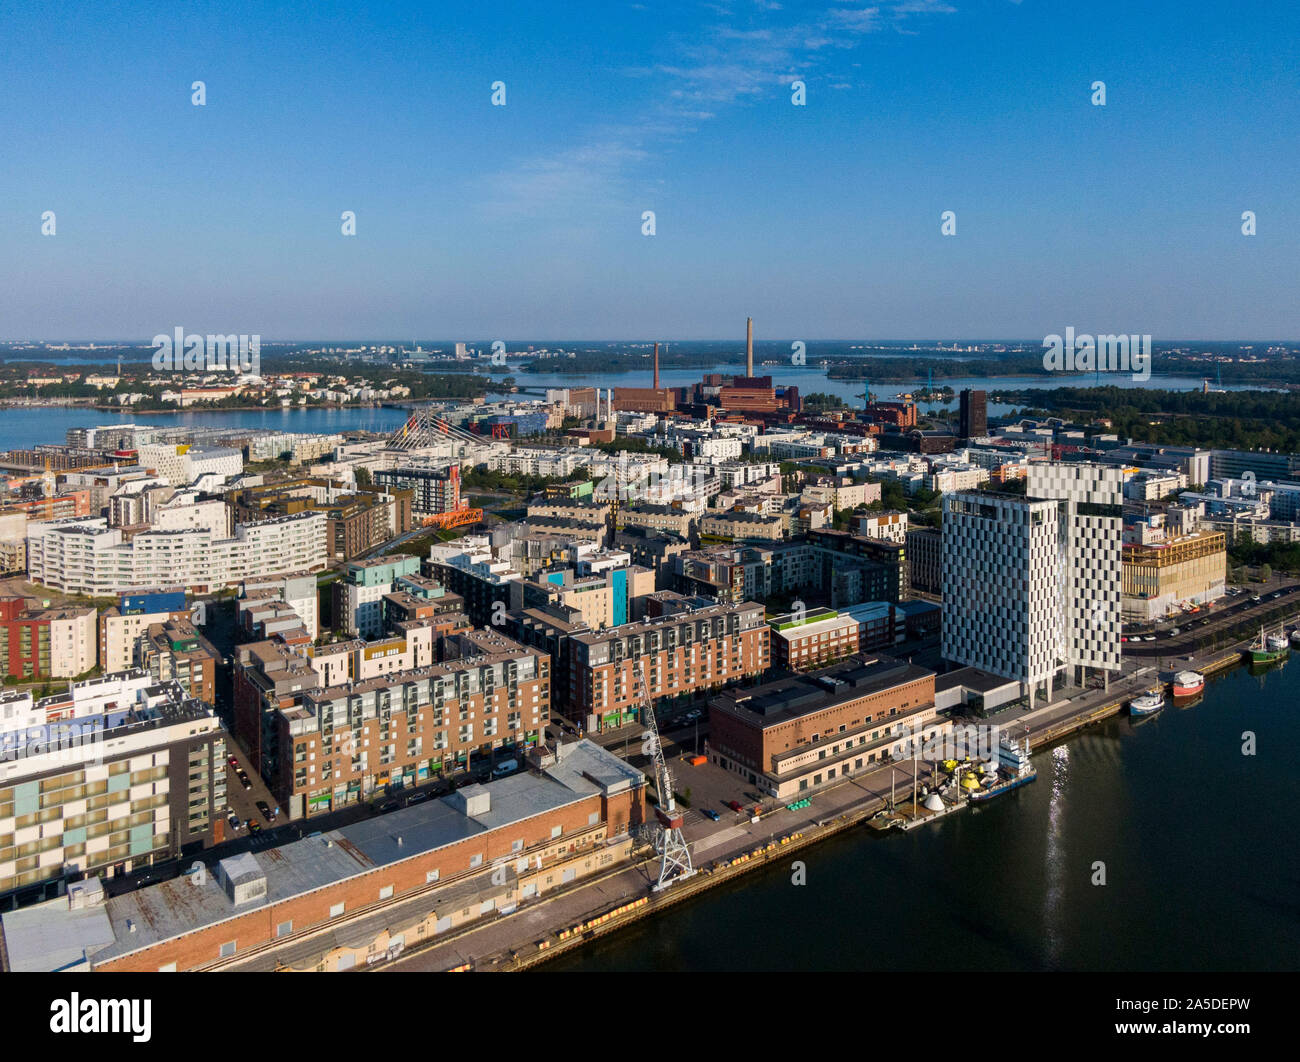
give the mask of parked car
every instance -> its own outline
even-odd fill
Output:
[[[262,800],[258,800],[255,805],[258,810],[269,823],[272,819],[272,814],[271,809],[267,802]]]
[[[239,765],[237,757],[232,755],[228,759],[228,763],[232,768],[239,769]]]
[[[393,800],[389,800],[380,804],[377,810],[381,813],[387,813],[398,809],[399,805],[397,801]]]
[[[251,790],[252,786],[251,780],[247,774],[241,770],[238,774],[238,778],[245,790]]]
[[[242,830],[243,824],[238,815],[232,812],[228,817],[228,821],[233,831]]]
[[[250,835],[256,835],[260,833],[262,829],[261,825],[254,819],[249,819],[247,825]]]
[[[736,800],[725,801],[725,806],[736,812],[740,812],[744,810],[742,805]]]
[[[712,821],[716,822],[720,820],[720,816],[716,811],[706,808],[700,809],[701,813]]]
[[[410,806],[425,802],[429,799],[429,794],[424,792],[418,792],[410,795],[406,801],[407,806]]]
[[[1156,640],[1156,636],[1153,634],[1148,634],[1141,639],[1144,641],[1152,641]]]

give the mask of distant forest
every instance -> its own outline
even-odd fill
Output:
[[[1300,451],[1300,396],[1284,393],[1247,391],[1219,393],[1183,392],[1110,386],[1098,388],[1070,388],[997,391],[996,400],[1010,404],[1026,403],[1019,413],[1026,416],[1048,415],[1085,420],[1108,418],[1115,433],[1147,443],[1227,448]]]
[[[576,374],[586,374],[616,372],[631,372],[650,373],[653,369],[653,353],[633,354],[612,352],[608,353],[578,353],[572,358],[547,358],[525,363],[520,367],[525,372]],[[719,353],[685,353],[660,351],[660,370],[676,369],[709,368],[719,363]]]
[[[884,383],[913,383],[930,375],[936,382],[946,378],[982,377],[1045,376],[1053,374],[1044,366],[1042,352],[1008,354],[995,357],[983,357],[961,360],[950,358],[927,360],[923,351],[911,358],[864,358],[835,362],[827,367],[827,376],[832,379],[849,380],[867,379]],[[1184,376],[1209,379],[1211,388],[1223,384],[1250,384],[1275,387],[1300,386],[1300,359],[1281,356],[1258,362],[1208,361],[1200,357],[1155,352],[1152,369],[1157,376]],[[1090,373],[1070,374],[1080,380],[1089,379]]]

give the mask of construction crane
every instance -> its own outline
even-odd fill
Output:
[[[644,669],[645,665],[643,660],[638,662],[636,669],[639,702],[643,724],[650,735],[650,743],[656,788],[660,800],[655,812],[659,823],[654,843],[656,852],[660,855],[660,869],[657,881],[652,890],[658,892],[695,874],[689,850],[681,831],[684,815],[676,809],[672,777],[664,755],[653,709],[650,702]]]
[[[625,476],[629,471],[627,465],[627,451],[612,455],[614,468],[612,477],[613,485],[610,495],[609,508],[607,519],[609,534],[609,540],[612,544],[619,529],[618,520],[620,509],[624,503],[634,501],[635,489],[630,475],[627,475],[627,481],[625,486]],[[608,484],[609,477],[605,480]]]
[[[621,470],[617,455],[612,455],[614,459],[613,486],[610,495],[607,519],[609,542],[612,544],[618,531],[618,516],[622,501],[623,485]]]

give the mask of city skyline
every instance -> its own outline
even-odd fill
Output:
[[[1272,2],[1244,14],[1205,2],[1132,9],[1114,1],[1069,8],[1009,0],[899,0],[873,6],[758,2],[651,11],[644,5],[577,5],[510,19],[457,4],[432,13],[402,3],[377,11],[304,4],[273,12],[219,3],[182,15],[127,4],[120,14],[13,11],[7,99],[0,101],[10,163],[0,181],[0,275],[6,279],[5,334],[46,338],[153,335],[176,325],[281,338],[460,334],[590,342],[670,331],[699,341],[732,339],[736,321],[760,307],[758,336],[926,337],[1043,336],[1065,328],[1152,333],[1157,342],[1300,337],[1300,310],[1292,294],[1299,212],[1286,176],[1297,163],[1296,11]],[[655,236],[642,236],[644,211],[655,211]],[[342,235],[344,211],[355,214],[356,236]],[[942,235],[944,211],[954,212],[956,235]],[[55,213],[55,235],[42,235],[44,212]],[[1245,211],[1256,217],[1256,236],[1243,234]],[[119,55],[150,59],[124,72]]]

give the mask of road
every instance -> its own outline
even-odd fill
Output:
[[[1285,621],[1296,622],[1300,617],[1300,583],[1284,583],[1280,586],[1246,591],[1209,612],[1182,616],[1172,619],[1164,627],[1157,626],[1154,642],[1128,641],[1124,647],[1124,655],[1148,659],[1179,656],[1195,653],[1225,639],[1235,627],[1247,623],[1275,625]],[[1177,626],[1181,634],[1171,638],[1167,632],[1171,626]],[[1255,595],[1262,597],[1259,603],[1252,601]]]

